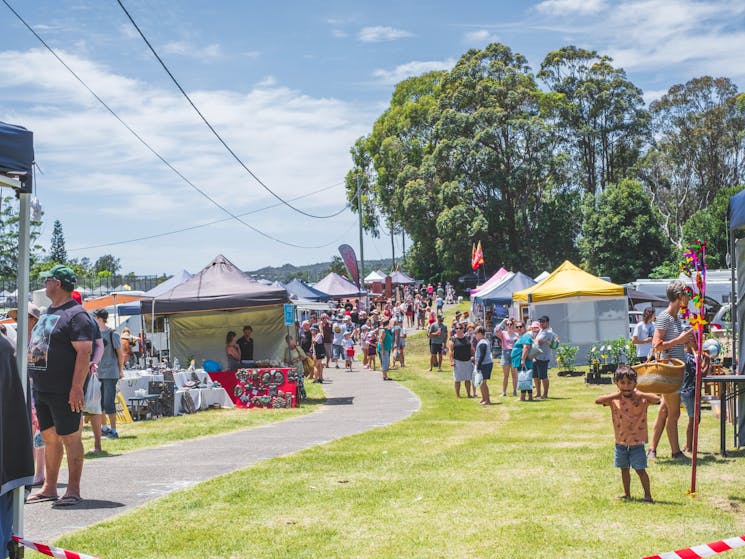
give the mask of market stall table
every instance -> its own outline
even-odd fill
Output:
[[[720,453],[723,457],[726,456],[726,423],[728,406],[726,401],[729,399],[736,403],[737,398],[745,389],[741,385],[745,384],[745,375],[714,375],[702,377],[702,383],[718,383],[720,387]],[[734,423],[734,437],[735,445],[738,446],[738,431],[737,420]],[[731,382],[732,388],[731,394],[728,394],[727,388]]]
[[[183,405],[183,395],[187,391],[194,402],[196,410],[203,410],[213,406],[229,408],[235,407],[224,387],[211,386],[212,381],[208,373],[202,370],[192,371],[177,371],[173,373],[176,389],[174,397],[174,414],[179,415],[185,412]],[[118,388],[128,403],[134,398],[148,395],[150,382],[163,382],[165,377],[162,373],[146,370],[125,370],[125,377],[118,382]]]
[[[144,395],[139,395],[129,398],[128,397],[129,406],[132,410],[132,416],[133,420],[137,421],[141,419],[141,412],[146,409],[151,419],[160,415],[160,395],[154,394],[148,394]]]

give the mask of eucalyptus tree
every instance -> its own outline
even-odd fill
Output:
[[[558,137],[550,118],[556,109],[557,95],[540,91],[524,56],[499,43],[492,43],[482,50],[473,49],[464,54],[444,79],[440,98],[441,112],[436,134],[438,141],[431,157],[442,189],[441,197],[448,208],[438,220],[437,231],[443,243],[437,250],[443,262],[463,261],[463,242],[467,248],[472,239],[482,239],[486,262],[498,262],[506,267],[533,271],[541,260],[556,261],[560,255],[544,254],[541,239],[550,233],[540,221],[542,205],[562,191],[564,180],[562,175],[564,159],[557,153]],[[462,225],[457,231],[452,228],[458,221]]]
[[[436,141],[433,135],[439,112],[438,95],[445,72],[431,72],[421,76],[409,78],[396,85],[389,108],[376,121],[370,134],[357,140],[352,150],[354,168],[346,175],[347,195],[354,211],[358,211],[357,189],[360,185],[363,222],[365,229],[378,236],[381,231],[404,230],[414,244],[409,251],[409,259],[413,267],[412,271],[422,277],[430,277],[441,270],[436,258],[434,225],[441,210],[437,184],[432,173],[425,168],[424,161]]]
[[[655,132],[654,144],[646,156],[640,172],[662,216],[662,224],[667,236],[679,249],[683,248],[684,224],[698,211],[706,208],[723,188],[734,186],[743,182],[745,169],[745,97],[737,92],[737,87],[727,78],[715,78],[704,76],[671,87],[665,95],[650,106]]]
[[[600,55],[594,51],[567,46],[549,53],[543,61],[538,76],[555,92],[561,94],[561,102],[558,106],[558,126],[562,132],[565,146],[570,154],[574,181],[588,193],[596,193],[605,188],[608,184],[629,176],[647,139],[649,118],[640,89],[628,80],[624,70],[612,66],[612,58]]]

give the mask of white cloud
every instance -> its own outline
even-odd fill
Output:
[[[455,59],[450,58],[442,61],[413,61],[396,66],[393,70],[377,69],[373,71],[373,75],[378,81],[388,85],[396,84],[409,77],[416,76],[432,71],[451,69],[456,63]]]
[[[554,15],[570,15],[577,14],[581,15],[594,14],[603,10],[606,6],[605,0],[545,0],[536,6],[537,10],[544,13]]]
[[[413,36],[413,34],[407,31],[387,26],[370,26],[361,29],[358,34],[358,39],[363,42],[375,42],[392,41]]]
[[[465,34],[464,38],[467,44],[472,44],[481,45],[494,42],[500,41],[497,35],[485,29],[480,29],[478,30],[470,31]]]
[[[225,218],[226,214],[192,189],[167,168],[110,115],[44,50],[0,52],[0,96],[15,101],[13,113],[0,107],[0,120],[24,125],[34,132],[36,159],[45,173],[37,178],[37,193],[45,209],[45,223],[61,219],[70,256],[95,258],[108,252],[121,257],[123,268],[141,273],[172,272],[182,267],[195,271],[221,251],[245,270],[282,261],[326,260],[340,242],[338,237],[354,224],[354,216],[348,212],[335,219],[332,228],[282,207],[250,215],[246,220],[263,232],[299,245],[334,245],[316,251],[292,249],[265,238],[235,221],[154,240],[79,252],[75,248],[135,238]],[[345,205],[343,179],[351,164],[348,148],[367,131],[375,116],[337,99],[311,97],[278,84],[276,78],[268,77],[248,91],[200,90],[188,92],[197,105],[247,166],[281,197],[288,199],[332,185],[339,186],[293,203],[311,213],[328,214]],[[176,91],[157,87],[117,74],[82,57],[61,51],[60,55],[135,130],[196,185],[236,214],[278,203],[232,159]],[[96,216],[105,220],[106,226],[90,233]]]
[[[332,31],[332,35],[336,38],[346,38],[348,35],[348,33],[340,29],[333,29]]]
[[[204,47],[198,47],[184,41],[174,41],[164,44],[162,49],[165,53],[188,57],[201,60],[213,59],[222,56],[222,51],[220,45],[216,44],[208,45]]]

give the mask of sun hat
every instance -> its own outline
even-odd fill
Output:
[[[28,315],[37,319],[38,320],[40,318],[41,312],[40,308],[34,304],[28,301]],[[9,318],[16,320],[17,318],[17,309],[10,309],[7,313]]]
[[[40,273],[39,277],[43,280],[49,278],[53,278],[65,283],[74,285],[77,281],[77,277],[72,269],[64,265],[58,264],[51,268],[50,270]]]

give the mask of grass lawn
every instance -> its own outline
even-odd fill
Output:
[[[90,425],[84,426],[83,439],[87,459],[99,459],[139,449],[158,446],[178,441],[243,429],[280,421],[315,411],[325,401],[325,397],[319,385],[309,383],[305,385],[308,397],[300,407],[291,409],[222,409],[208,409],[195,414],[172,417],[163,417],[153,421],[139,421],[131,423],[117,423],[117,429],[120,437],[114,440],[102,439],[103,453],[93,453],[93,437]]]
[[[390,374],[422,399],[422,409],[404,421],[280,458],[267,461],[162,498],[132,512],[58,540],[58,546],[106,559],[125,558],[386,558],[634,558],[745,534],[744,453],[735,451],[726,460],[718,456],[718,423],[707,409],[701,427],[698,494],[693,498],[685,493],[690,483],[690,466],[670,461],[666,439],[660,444],[660,459],[648,467],[655,504],[614,499],[621,491],[619,472],[613,467],[613,436],[609,409],[593,404],[597,395],[612,390],[611,385],[587,386],[582,377],[558,378],[552,370],[550,400],[523,404],[514,398],[493,398],[498,404],[483,408],[473,399],[454,399],[451,373],[427,373],[426,339],[419,335],[408,339],[407,368]],[[632,494],[642,496],[638,480],[632,472]],[[727,557],[745,557],[744,550],[728,552]],[[650,429],[657,410],[652,408],[649,419]],[[492,382],[492,393],[499,393],[498,382]]]

